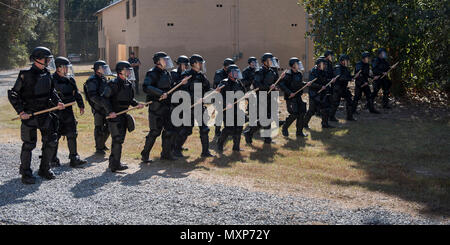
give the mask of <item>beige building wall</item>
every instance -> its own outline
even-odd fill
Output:
[[[266,52],[271,52],[280,59],[283,68],[287,68],[289,58],[295,56],[302,60],[306,67],[312,68],[313,52],[311,43],[309,53],[309,64],[305,65],[305,13],[295,0],[154,0],[137,0],[137,17],[132,17],[132,0],[130,0],[130,19],[126,21],[125,5],[127,0],[123,1],[101,12],[104,26],[118,25],[122,22],[126,32],[107,33],[106,36],[109,41],[110,50],[113,46],[123,42],[129,47],[139,47],[139,54],[142,64],[140,75],[142,81],[146,71],[153,66],[152,55],[158,51],[166,51],[174,60],[180,55],[190,55],[197,53],[203,56],[207,61],[208,77],[212,82],[215,70],[220,69],[225,58],[237,58],[237,63],[242,69],[247,66],[247,57],[254,56],[259,59]],[[115,63],[114,53],[110,51],[108,63]]]

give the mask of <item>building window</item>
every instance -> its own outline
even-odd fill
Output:
[[[136,17],[137,13],[137,5],[136,0],[132,0],[132,13],[133,17]]]
[[[129,19],[130,17],[130,3],[128,0],[126,3],[126,19]]]

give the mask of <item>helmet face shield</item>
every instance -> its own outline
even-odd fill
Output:
[[[299,61],[298,64],[299,70],[303,72],[305,69],[301,61]]]
[[[99,68],[100,73],[101,73],[105,76],[113,76],[113,73],[112,73],[110,68],[109,65],[104,65]]]
[[[170,56],[167,56],[162,58],[164,60],[165,64],[165,68],[168,69],[172,69],[174,68],[174,64]]]
[[[254,61],[251,62],[251,63],[257,71],[258,70],[261,68],[261,67],[258,61],[256,60]]]
[[[280,67],[279,63],[275,57],[274,57],[270,59],[272,64],[271,65],[272,68],[280,68]]]
[[[205,73],[207,72],[206,61],[204,61],[203,60],[201,69],[202,73],[206,74]]]
[[[63,73],[65,77],[69,78],[73,78],[75,77],[74,68],[73,70],[73,65],[71,64],[67,65],[64,65],[60,67],[63,68]]]
[[[134,71],[135,70],[131,67],[124,70],[125,71],[125,75],[127,78],[127,80],[131,81],[135,81],[136,79]]]
[[[232,69],[230,72],[231,77],[237,80],[239,80],[243,79],[243,76],[241,71],[239,70],[241,69]]]
[[[53,71],[54,70],[56,70],[56,66],[54,57],[52,56],[48,56],[50,57],[46,57],[45,60],[45,64],[46,68]]]
[[[387,59],[387,53],[384,51],[383,50],[380,54],[383,59]]]

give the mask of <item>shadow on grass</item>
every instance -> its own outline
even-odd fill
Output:
[[[329,155],[339,155],[357,163],[356,168],[363,170],[368,176],[366,181],[351,181],[340,179],[331,180],[331,184],[347,187],[352,186],[358,186],[376,192],[381,192],[423,205],[421,213],[433,215],[450,215],[450,125],[447,121],[441,122],[417,122],[410,120],[382,120],[376,119],[374,120],[349,124],[345,127],[321,132],[312,130],[310,131],[312,139],[322,141]]]

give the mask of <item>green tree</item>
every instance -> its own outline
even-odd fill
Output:
[[[348,53],[356,63],[359,58],[361,52],[365,50],[372,51],[380,47],[384,47],[388,50],[392,64],[400,60],[400,66],[391,75],[394,85],[394,91],[397,95],[401,95],[406,87],[419,88],[433,88],[440,87],[449,81],[449,68],[447,58],[449,54],[449,1],[425,0],[361,0],[355,1],[343,0],[303,0],[298,3],[305,8],[307,13],[311,16],[310,20],[311,30],[307,35],[313,38],[317,55],[330,48],[337,53]]]

